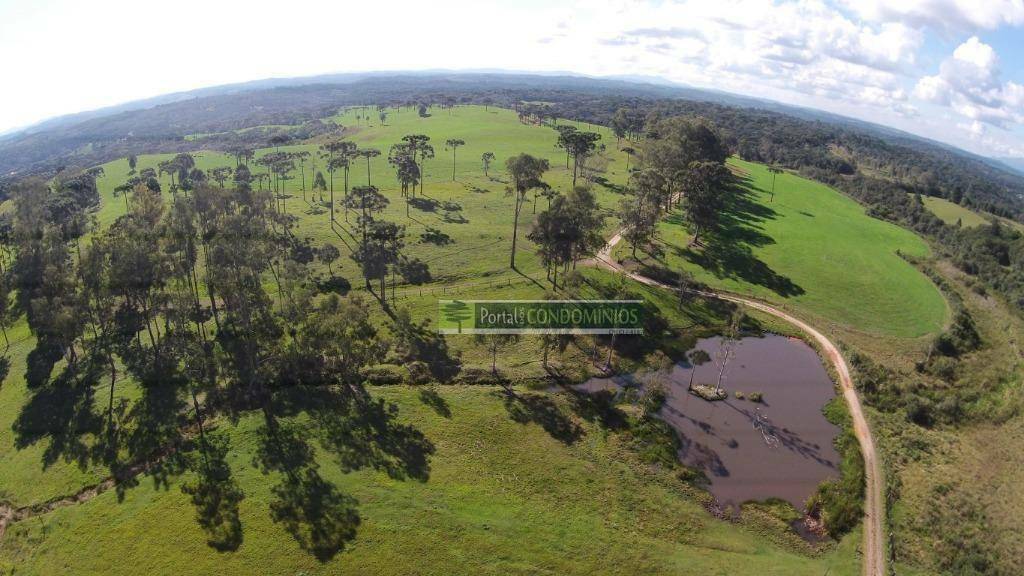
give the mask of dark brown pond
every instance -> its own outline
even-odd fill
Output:
[[[800,510],[821,481],[838,475],[838,457],[832,442],[840,430],[825,419],[821,409],[835,395],[832,382],[816,352],[802,341],[775,335],[763,337],[742,339],[734,346],[735,355],[725,370],[722,386],[730,395],[726,401],[708,402],[686,391],[692,368],[689,364],[678,364],[670,370],[639,375],[588,381],[581,386],[591,391],[610,387],[635,386],[659,382],[666,388],[668,398],[660,415],[678,431],[683,444],[679,454],[682,462],[703,471],[710,481],[709,489],[722,505],[735,506],[749,500],[763,500],[771,497],[784,498]],[[706,351],[712,360],[696,367],[693,382],[715,386],[719,371],[714,359],[720,348],[720,338],[699,340],[697,348]],[[761,404],[735,397],[736,390],[744,393],[759,392],[764,396]]]

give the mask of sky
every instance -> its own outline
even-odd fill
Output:
[[[0,133],[56,116],[199,87],[259,79],[343,72],[441,69],[464,70],[491,69],[607,75],[653,76],[696,87],[716,89],[829,111],[898,128],[988,156],[1024,158],[1024,0],[439,0],[434,2],[391,0],[369,2],[296,0],[280,3],[220,0],[177,0],[171,3],[125,0],[0,0],[0,62],[6,81],[0,97]]]

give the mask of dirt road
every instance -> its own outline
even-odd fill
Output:
[[[887,572],[883,526],[884,522],[883,475],[872,434],[864,414],[851,377],[849,367],[836,345],[814,327],[780,309],[759,301],[726,293],[696,291],[700,295],[738,303],[774,316],[795,326],[815,340],[836,371],[845,401],[852,419],[855,435],[859,443],[865,466],[865,486],[864,535],[862,547],[864,562],[864,575],[869,576],[885,576]],[[611,252],[621,240],[621,234],[615,234],[599,252],[592,263],[621,273],[641,283],[671,290],[678,289],[625,269],[614,260]]]

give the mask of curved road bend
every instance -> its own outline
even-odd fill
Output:
[[[865,466],[865,498],[863,550],[865,576],[887,576],[883,526],[884,512],[883,487],[883,475],[872,434],[855,390],[848,365],[836,345],[820,332],[805,322],[779,309],[759,301],[725,293],[698,291],[700,295],[738,303],[774,316],[795,326],[813,338],[824,352],[835,369],[852,419],[855,435],[859,443]],[[616,271],[644,284],[671,290],[679,289],[625,269],[613,259],[611,252],[621,239],[621,233],[616,233],[596,256],[592,263]]]

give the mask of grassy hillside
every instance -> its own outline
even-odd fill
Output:
[[[988,224],[988,220],[979,214],[969,209],[945,199],[936,197],[922,197],[922,200],[927,208],[945,223],[953,225],[959,221],[963,227],[971,227]]]
[[[230,457],[247,497],[241,505],[245,540],[236,552],[220,553],[206,546],[187,497],[180,492],[177,481],[159,489],[146,480],[119,504],[114,492],[10,528],[0,552],[0,566],[24,574],[74,573],[79,574],[299,574],[538,574],[699,574],[858,575],[857,534],[832,551],[811,555],[799,540],[783,538],[753,521],[741,526],[713,519],[699,503],[707,498],[668,473],[639,463],[623,445],[623,437],[575,415],[568,400],[556,396],[545,422],[514,422],[502,397],[489,387],[439,387],[439,401],[422,402],[420,389],[405,387],[377,389],[373,393],[397,404],[404,419],[415,423],[437,447],[428,482],[391,480],[383,472],[364,471],[344,475],[329,456],[320,457],[322,475],[358,502],[358,536],[337,556],[323,564],[298,548],[287,532],[267,516],[270,480],[251,465],[255,448],[253,418],[221,426],[233,436],[237,445]],[[549,434],[561,417],[574,431],[570,438]]]
[[[922,201],[928,209],[945,223],[955,225],[959,221],[961,226],[967,228],[989,224],[993,218],[998,219],[1001,223],[1024,232],[1024,225],[1015,221],[985,213],[980,213],[945,199],[936,197],[922,197]]]
[[[944,324],[948,310],[941,294],[929,279],[900,258],[897,252],[920,256],[930,251],[924,241],[909,231],[865,215],[861,205],[824,185],[785,172],[776,177],[774,199],[771,194],[772,176],[765,166],[733,159],[729,163],[744,177],[743,191],[730,206],[719,230],[704,238],[705,247],[689,245],[692,237],[680,215],[671,216],[659,225],[658,255],[639,251],[640,265],[650,273],[672,278],[674,270],[684,269],[708,285],[755,296],[790,306],[825,326],[837,324],[846,329],[877,335],[915,338],[938,331]],[[617,259],[630,260],[631,247],[623,243],[616,251]]]
[[[319,473],[348,499],[359,520],[355,536],[333,560],[319,562],[268,514],[274,477],[257,468],[256,416],[217,423],[231,441],[230,463],[246,496],[241,507],[244,541],[236,551],[218,552],[209,546],[176,476],[166,486],[146,477],[120,500],[114,491],[12,526],[0,544],[0,573],[43,574],[70,572],[85,574],[426,573],[814,574],[859,574],[858,530],[839,543],[815,551],[769,515],[753,509],[740,524],[715,520],[703,506],[709,496],[679,479],[674,471],[638,462],[623,429],[596,421],[591,410],[563,394],[519,391],[530,403],[512,405],[488,386],[447,385],[430,388],[399,385],[373,389],[373,395],[394,403],[401,420],[420,428],[435,448],[428,481],[395,480],[369,467],[351,472],[321,445],[315,450]],[[333,118],[361,148],[378,148],[383,155],[372,160],[369,178],[392,202],[383,216],[407,226],[407,254],[428,262],[434,280],[424,286],[396,285],[396,303],[421,319],[433,319],[438,297],[539,298],[550,287],[525,235],[533,208],[525,208],[517,272],[508,269],[513,200],[505,194],[504,159],[523,151],[550,159],[549,183],[566,191],[571,176],[551,128],[522,124],[511,111],[461,107],[422,118],[409,108],[367,125],[350,110]],[[739,248],[731,253],[686,253],[686,234],[678,217],[662,224],[663,266],[684,266],[709,283],[789,301],[816,319],[840,323],[871,333],[912,337],[936,330],[945,320],[945,304],[930,282],[895,255],[895,249],[925,255],[926,245],[908,233],[864,216],[856,204],[828,189],[792,175],[780,175],[775,200],[769,203],[764,167],[735,162],[750,178],[750,195],[741,199],[742,218],[727,229]],[[29,505],[72,493],[106,476],[89,456],[90,439],[69,435],[67,446],[34,437],[16,423],[28,413],[44,423],[75,427],[54,415],[33,413],[24,379],[25,357],[33,345],[24,324],[12,330],[11,368],[0,390],[0,502]],[[311,192],[312,174],[325,163],[316,157],[317,141],[282,149],[312,153],[303,170],[286,182],[287,210],[298,218],[296,232],[318,246],[331,242],[342,251],[332,268],[359,292],[362,281],[350,254],[357,233],[354,216],[331,227],[324,198]],[[719,303],[693,301],[683,306],[674,295],[634,285],[635,295],[650,300],[668,321],[668,328],[619,360],[623,370],[682,352],[701,330],[714,329],[724,316]],[[407,210],[386,157],[388,147],[409,132],[430,134],[437,158],[427,161],[424,197]],[[613,138],[603,128],[605,149],[599,162],[607,183],[594,189],[607,212],[606,235],[618,228],[612,213],[626,181],[626,156],[615,149]],[[129,175],[126,159],[103,165],[97,221],[106,226],[125,211],[124,200],[113,191]],[[542,375],[539,339],[527,337],[499,360],[499,368],[518,382]],[[489,357],[468,338],[452,338],[451,346],[467,368],[489,368]],[[571,346],[559,361],[577,378],[593,370],[588,347]],[[586,271],[582,297],[606,295],[615,278],[608,272]],[[197,156],[198,167],[234,166],[233,158],[209,150]],[[349,174],[350,187],[368,181],[366,165],[357,161]],[[452,151],[443,150],[446,138],[463,138],[452,177]],[[489,176],[483,173],[479,158],[486,151],[498,156]],[[140,156],[138,168],[154,167],[168,155]],[[131,382],[118,382],[119,393],[130,403],[136,393]],[[341,202],[344,175],[334,176],[335,201]]]
[[[330,118],[348,129],[346,137],[362,148],[377,148],[382,155],[371,160],[369,179],[364,159],[354,160],[349,177],[349,187],[373,183],[391,202],[382,217],[407,226],[406,255],[427,261],[438,285],[484,279],[523,278],[507,267],[513,220],[513,197],[506,195],[505,159],[522,152],[549,159],[552,168],[545,179],[557,190],[566,191],[571,185],[571,170],[565,170],[565,151],[556,146],[557,134],[552,128],[523,124],[511,110],[467,106],[446,110],[435,109],[430,117],[419,117],[414,109],[392,110],[383,127],[376,117],[368,127],[353,109]],[[358,286],[362,283],[356,264],[349,259],[358,229],[354,212],[347,220],[341,207],[345,176],[338,170],[333,177],[338,223],[332,231],[327,210],[330,193],[314,195],[311,190],[314,172],[318,170],[330,181],[324,160],[317,157],[318,143],[280,147],[282,151],[311,153],[305,167],[305,195],[300,169],[296,169],[284,186],[286,211],[298,218],[295,234],[311,238],[316,246],[330,241],[342,251],[334,270]],[[388,148],[407,134],[430,135],[436,157],[425,162],[424,197],[412,200],[408,217],[394,168],[387,163]],[[98,180],[103,202],[97,218],[102,226],[125,212],[125,201],[112,190],[128,178],[128,162],[124,159],[102,165],[106,174]],[[605,147],[606,177],[611,185],[624,184],[626,155],[615,148],[615,140],[607,129],[580,124],[580,129],[602,132]],[[540,270],[530,244],[521,229],[519,262],[521,271],[529,274]],[[233,157],[206,150],[195,157],[199,169],[236,165]],[[610,187],[597,186],[598,201],[609,211],[616,207],[619,195]],[[155,166],[172,155],[145,155],[138,158],[138,169]],[[452,150],[445,150],[445,141],[454,137],[467,142],[455,152],[455,180],[452,179]],[[488,177],[484,175],[480,156],[486,151],[496,154]],[[532,203],[524,209],[522,224],[528,225],[533,213]],[[439,231],[426,242],[420,237],[430,229]],[[256,162],[249,162],[253,172],[267,171]],[[169,176],[161,177],[168,198]],[[547,201],[539,197],[536,209],[543,210]],[[274,149],[257,150],[257,160]],[[609,231],[615,226],[612,218],[606,222]]]

